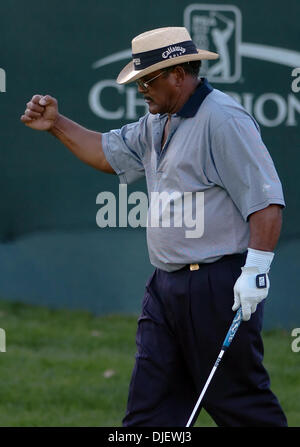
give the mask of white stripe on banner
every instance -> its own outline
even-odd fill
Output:
[[[244,43],[240,43],[239,48],[239,54],[244,57],[247,57],[276,63],[292,67],[300,67],[300,53],[296,51],[283,48],[275,47],[259,44]],[[110,64],[119,61],[127,59],[129,60],[132,58],[131,49],[127,49],[110,55],[106,57],[102,58],[97,61],[93,63],[92,68],[96,69]]]
[[[293,67],[300,67],[300,53],[295,51],[283,48],[273,47],[265,45],[258,44],[244,43],[239,44],[239,52],[241,56],[253,58],[263,60]]]
[[[113,54],[109,56],[100,59],[94,63],[93,62],[92,68],[96,69],[109,64],[112,63],[125,59],[130,59],[132,58],[132,54],[131,49],[127,49]]]

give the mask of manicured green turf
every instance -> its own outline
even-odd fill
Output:
[[[126,404],[128,387],[132,368],[134,363],[135,346],[136,316],[115,316],[97,317],[85,312],[61,310],[53,310],[0,300],[0,327],[6,331],[6,352],[0,354],[0,426],[18,427],[31,426],[39,427],[64,426],[113,426],[120,427]],[[264,334],[265,348],[265,364],[271,376],[272,388],[277,395],[287,415],[290,426],[300,426],[300,353],[291,352],[291,334],[280,331]],[[203,411],[198,418],[197,426],[211,426],[215,425],[208,415]]]

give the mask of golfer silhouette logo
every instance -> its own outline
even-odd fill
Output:
[[[213,41],[215,45],[220,56],[219,62],[213,65],[208,71],[208,76],[221,76],[225,79],[230,79],[231,74],[230,72],[231,68],[229,52],[228,43],[233,33],[234,29],[234,22],[222,14],[216,12],[212,13],[215,17],[220,19],[225,24],[225,28],[221,29],[217,27],[213,27],[211,33]]]
[[[203,61],[202,66],[202,71],[208,78],[212,82],[232,83],[237,81],[241,75],[241,58],[238,50],[241,39],[241,14],[238,8],[232,5],[191,5],[184,11],[184,21],[185,25],[189,30],[193,40],[198,48],[208,49],[218,53],[220,57],[217,61]]]

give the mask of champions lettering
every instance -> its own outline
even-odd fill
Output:
[[[118,120],[123,119],[135,121],[144,114],[148,112],[148,107],[143,98],[139,97],[136,87],[120,85],[116,83],[114,79],[104,79],[95,84],[90,91],[88,99],[90,108],[94,114],[100,118],[107,120]],[[298,126],[299,122],[300,105],[300,101],[296,94],[290,93],[285,97],[274,92],[264,93],[258,96],[252,92],[225,92],[238,102],[245,107],[248,112],[253,115],[260,125],[267,127],[277,127],[283,125],[289,127]],[[114,104],[111,103],[112,90],[116,99]],[[273,110],[272,115],[268,110],[269,105]]]
[[[170,47],[165,51],[162,54],[162,58],[167,59],[167,58],[171,58],[180,56],[186,52],[186,49],[181,46],[174,46]],[[172,54],[172,53],[176,53],[177,54]]]

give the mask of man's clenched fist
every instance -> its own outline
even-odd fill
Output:
[[[34,95],[30,101],[26,105],[27,107],[24,113],[20,119],[24,124],[33,129],[38,130],[50,130],[54,125],[59,115],[58,110],[57,100],[49,95]]]

